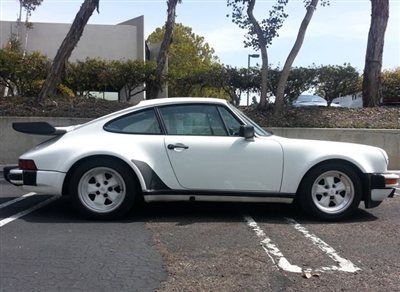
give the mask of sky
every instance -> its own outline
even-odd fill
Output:
[[[340,65],[348,63],[356,67],[361,72],[363,68],[370,20],[370,0],[331,0],[331,5],[327,7],[318,7],[309,26],[303,46],[293,66],[305,66],[325,64]],[[178,4],[176,21],[192,28],[195,33],[204,37],[211,46],[222,63],[239,67],[247,67],[247,55],[257,52],[252,49],[244,47],[243,42],[246,31],[241,30],[226,16],[231,11],[224,0],[183,0],[182,4]],[[141,15],[145,16],[145,36],[147,37],[154,29],[163,25],[166,19],[166,1],[160,0],[100,0],[100,13],[95,12],[88,23],[97,24],[115,24]],[[269,55],[270,63],[274,66],[283,64],[295,40],[298,28],[306,11],[301,0],[290,0],[286,10],[289,15],[279,33],[279,37],[275,39],[269,49]],[[383,61],[383,68],[388,69],[400,67],[400,0],[390,0],[390,15],[386,34]],[[31,17],[31,22],[52,22],[71,23],[83,0],[44,0]],[[17,20],[18,6],[17,0],[0,0],[0,20]],[[255,16],[260,19],[267,14],[274,1],[269,0],[257,0],[255,8]],[[260,63],[260,59],[252,59],[252,65]]]

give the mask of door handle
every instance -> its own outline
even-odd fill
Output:
[[[176,148],[188,149],[190,147],[183,144],[179,143],[176,144],[168,144],[167,147],[169,150],[174,150]]]

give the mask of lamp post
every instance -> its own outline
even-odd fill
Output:
[[[248,71],[249,73],[250,65],[250,58],[257,58],[261,55],[257,54],[249,54],[248,57]],[[247,106],[249,106],[249,88],[247,91]]]

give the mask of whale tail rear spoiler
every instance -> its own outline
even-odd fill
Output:
[[[61,127],[55,127],[46,122],[16,122],[12,124],[12,128],[16,131],[23,133],[29,134],[40,135],[49,135],[49,136],[53,135],[55,136],[62,135],[74,129],[77,126]]]

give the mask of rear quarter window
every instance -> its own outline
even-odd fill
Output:
[[[124,116],[113,120],[107,123],[104,127],[106,131],[122,133],[135,134],[161,134],[162,132],[155,113],[154,109],[147,109]]]

